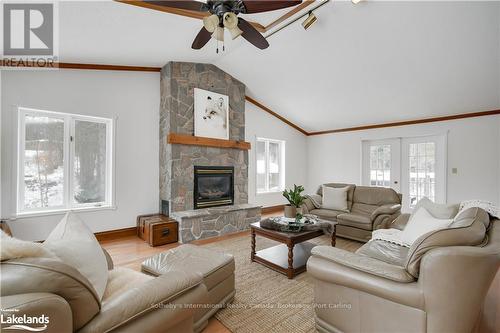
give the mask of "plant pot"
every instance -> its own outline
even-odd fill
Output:
[[[284,216],[287,218],[295,218],[297,213],[297,208],[295,206],[289,205],[285,205],[284,210]]]

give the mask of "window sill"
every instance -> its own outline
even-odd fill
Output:
[[[118,208],[115,206],[102,206],[100,207],[85,207],[66,209],[62,209],[42,211],[26,212],[21,213],[17,213],[11,220],[22,219],[20,218],[37,217],[57,215],[62,215],[68,212],[90,212],[108,210],[115,210]]]

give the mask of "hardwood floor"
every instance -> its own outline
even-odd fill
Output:
[[[127,267],[139,271],[141,270],[141,263],[146,259],[158,253],[163,252],[181,245],[180,243],[174,243],[155,247],[151,247],[145,242],[137,236],[127,236],[114,239],[104,239],[100,241],[101,246],[106,249],[111,256],[115,266]],[[242,237],[246,237],[250,240],[250,230],[202,240],[193,241],[192,244],[202,245],[217,242],[228,239]],[[208,325],[203,331],[203,333],[230,333],[230,331],[221,323],[213,317],[209,321]],[[282,212],[277,211],[269,214],[264,214],[263,217],[277,216],[282,215]]]

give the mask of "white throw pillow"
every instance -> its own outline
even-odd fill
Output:
[[[89,280],[101,300],[106,287],[108,277],[108,268],[106,258],[99,244],[94,235],[86,225],[74,214],[68,212],[46,239],[44,245],[62,261],[66,264],[76,269]]]
[[[401,233],[400,237],[403,242],[409,245],[411,245],[416,239],[425,234],[432,231],[446,228],[452,223],[453,219],[441,219],[435,218],[425,207],[420,207],[413,213],[408,222],[406,226]]]
[[[336,188],[325,186],[324,185],[322,189],[323,197],[322,204],[321,208],[335,210],[344,211],[348,212],[347,194],[349,187]]]
[[[418,201],[413,210],[414,213],[421,207],[425,208],[430,214],[436,218],[441,219],[450,219],[454,218],[457,214],[459,209],[459,204],[443,204],[435,203],[428,198],[424,197]]]

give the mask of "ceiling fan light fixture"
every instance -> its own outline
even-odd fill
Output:
[[[307,18],[302,23],[303,28],[306,30],[311,26],[317,21],[317,17],[315,16],[313,12],[309,12],[309,14]]]
[[[203,24],[206,30],[212,33],[214,32],[219,25],[219,19],[217,15],[209,15],[211,16],[204,17],[203,20]]]
[[[230,33],[233,40],[239,37],[243,32],[242,30],[237,27],[229,29],[228,30]]]
[[[224,28],[219,26],[218,27],[217,26],[212,34],[212,37],[217,40],[223,42],[224,40]]]
[[[229,29],[236,28],[238,24],[238,19],[237,15],[231,12],[228,12],[224,14],[223,19],[223,26]]]

